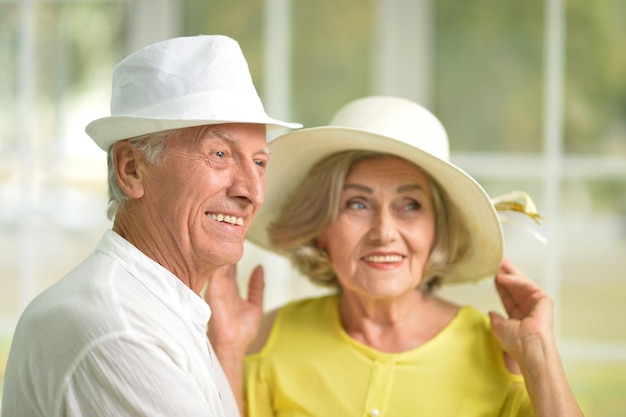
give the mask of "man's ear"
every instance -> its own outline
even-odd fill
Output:
[[[144,164],[144,160],[140,152],[127,140],[115,142],[113,152],[113,161],[115,168],[117,180],[120,187],[128,196],[134,199],[141,198],[144,194],[144,182],[145,178],[143,170],[141,169]]]

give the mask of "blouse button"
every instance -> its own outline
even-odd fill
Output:
[[[372,409],[370,412],[370,416],[373,417],[378,417],[380,415],[380,411],[377,409]]]

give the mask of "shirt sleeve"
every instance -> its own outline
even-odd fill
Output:
[[[500,413],[499,417],[535,417],[535,415],[522,377],[516,375],[511,383]]]
[[[130,337],[116,337],[99,343],[84,354],[66,379],[66,385],[62,391],[58,415],[71,417],[76,416],[91,416],[114,417],[134,416],[225,417],[216,391],[215,398],[207,397],[198,383],[189,372],[185,371],[185,364],[154,343],[134,339]]]

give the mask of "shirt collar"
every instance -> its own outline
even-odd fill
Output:
[[[196,325],[205,329],[211,315],[211,309],[204,299],[189,288],[177,277],[168,270],[150,258],[114,231],[107,229],[97,246],[96,250],[118,259],[129,273],[165,304],[177,314],[186,317]]]

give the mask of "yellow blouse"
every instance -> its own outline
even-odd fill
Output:
[[[245,392],[248,417],[287,416],[351,417],[464,416],[533,416],[532,411],[522,377],[509,373],[505,365],[501,348],[491,333],[488,317],[471,307],[463,307],[449,325],[433,339],[418,348],[398,354],[383,353],[357,342],[346,334],[340,323],[337,295],[333,295],[290,303],[279,310],[265,347],[258,353],[247,357],[245,365]]]

